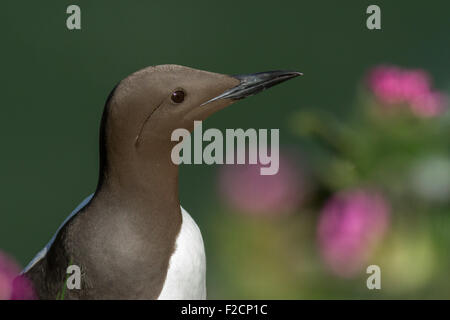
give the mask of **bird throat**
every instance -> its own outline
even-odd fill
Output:
[[[156,298],[163,286],[171,257],[175,249],[175,242],[181,229],[182,217],[178,194],[178,166],[172,163],[170,156],[171,145],[164,145],[161,140],[156,142],[145,140],[141,145],[135,145],[133,141],[119,145],[111,143],[112,133],[108,127],[108,117],[106,108],[103,116],[100,134],[100,166],[99,179],[96,192],[88,208],[84,220],[90,225],[104,224],[104,230],[116,229],[116,233],[108,233],[104,235],[108,243],[104,246],[110,246],[106,250],[115,256],[114,261],[104,261],[104,263],[111,263],[121,265],[120,269],[127,268],[125,272],[137,275],[148,271],[148,266],[152,266],[151,273],[146,280],[154,288],[149,297]],[[143,268],[142,273],[137,265],[131,265],[129,257],[139,257]],[[116,247],[128,248],[123,252],[117,252]]]

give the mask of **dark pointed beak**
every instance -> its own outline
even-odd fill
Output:
[[[262,91],[280,83],[298,76],[303,75],[302,73],[294,71],[268,71],[259,73],[240,75],[236,75],[232,76],[240,81],[240,84],[234,87],[202,104],[203,105],[221,99],[230,99],[235,100],[242,99],[246,97],[254,95]]]

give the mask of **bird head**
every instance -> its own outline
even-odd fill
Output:
[[[121,140],[126,139],[136,145],[142,145],[149,141],[162,140],[166,142],[170,140],[171,132],[178,128],[184,128],[192,131],[195,120],[202,120],[238,100],[255,94],[277,84],[302,74],[290,71],[272,71],[253,74],[232,76],[204,71],[176,65],[161,65],[154,67],[148,67],[132,74],[120,82],[112,94],[107,104],[108,110],[108,124],[112,137],[119,134]]]
[[[172,163],[170,156],[172,148],[178,143],[171,140],[172,131],[182,128],[192,131],[196,120],[202,120],[238,100],[258,93],[272,86],[302,74],[292,71],[274,71],[232,76],[209,72],[176,65],[161,65],[143,69],[132,74],[120,82],[108,97],[103,114],[100,132],[100,175],[99,186],[102,184],[107,171],[120,169],[122,178],[132,174],[137,175],[143,172],[142,167],[151,162],[154,166],[159,167]]]

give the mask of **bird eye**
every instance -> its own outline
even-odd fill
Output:
[[[184,101],[185,95],[184,91],[180,90],[175,90],[171,95],[171,99],[173,102],[178,104]]]

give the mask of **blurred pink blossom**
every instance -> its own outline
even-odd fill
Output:
[[[446,97],[442,94],[438,92],[431,92],[431,93],[420,95],[411,100],[411,104],[410,105],[411,109],[416,115],[424,117],[431,117],[436,116],[444,112],[447,101],[446,102]]]
[[[333,196],[325,205],[321,213],[318,226],[318,238],[321,254],[324,261],[334,274],[344,277],[350,277],[358,273],[367,261],[371,254],[374,247],[382,238],[386,231],[389,221],[389,206],[383,197],[378,193],[365,190],[353,190],[351,191],[341,192]]]
[[[404,69],[394,66],[386,66],[382,65],[374,68],[370,71],[367,78],[368,86],[378,100],[383,103],[391,107],[405,104],[417,115],[423,117],[429,117],[436,116],[445,111],[446,102],[443,94],[432,89],[432,83],[430,75],[424,70],[419,69],[415,70],[408,69]]]
[[[0,300],[14,300],[33,299],[35,298],[30,281],[23,277],[18,277],[21,271],[19,267],[14,260],[5,254],[0,251]]]
[[[253,165],[246,164],[226,165],[222,166],[219,173],[219,192],[223,199],[232,207],[237,210],[250,214],[271,215],[275,215],[293,212],[304,198],[306,186],[302,173],[294,157],[290,157],[280,154],[279,172],[274,175],[260,175],[260,169],[261,165],[257,164]]]

